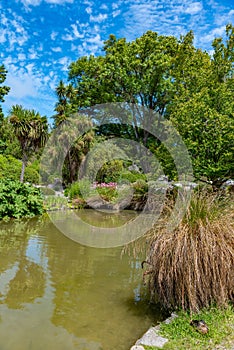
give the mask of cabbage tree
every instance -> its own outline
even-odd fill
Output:
[[[37,112],[33,110],[29,110],[25,109],[20,105],[16,105],[11,108],[9,120],[13,127],[17,138],[20,144],[22,153],[22,166],[20,180],[23,183],[24,177],[25,168],[30,157],[31,156],[36,153],[39,149],[43,147],[46,141],[48,133],[48,126],[47,119],[44,115],[43,117]]]

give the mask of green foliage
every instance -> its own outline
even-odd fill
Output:
[[[28,110],[19,105],[16,105],[11,108],[9,120],[13,127],[16,136],[20,144],[22,153],[22,168],[20,177],[20,181],[23,182],[24,178],[24,174],[25,168],[30,157],[36,153],[39,149],[43,147],[46,141],[48,134],[48,126],[46,117],[41,117],[39,113],[32,110]]]
[[[12,126],[9,122],[8,118],[4,118],[0,123],[0,154],[6,155],[10,155],[18,159],[22,158],[22,154],[19,142],[15,134],[14,130]]]
[[[89,195],[91,191],[90,187],[90,183],[89,180],[85,179],[83,179],[78,182],[76,182],[72,183],[68,188],[67,187],[64,194],[67,196],[71,199],[72,199],[80,197],[85,197]]]
[[[115,203],[118,197],[118,189],[117,191],[116,186],[104,187],[101,186],[97,188],[97,191],[102,199],[108,202],[110,202]]]
[[[12,218],[31,217],[37,215],[41,215],[43,212],[43,201],[41,195],[40,190],[27,184],[23,184],[18,181],[6,180],[0,180],[0,219]]]
[[[2,179],[6,178],[12,180],[16,180],[19,178],[21,166],[21,162],[13,157],[11,156],[6,156],[0,155],[0,179]]]
[[[66,208],[68,203],[66,198],[49,194],[47,196],[47,193],[44,197],[44,206],[46,210],[62,210]]]
[[[189,226],[192,233],[195,232],[199,225],[203,225],[205,227],[208,221],[212,222],[219,219],[219,217],[225,214],[226,210],[225,206],[226,206],[225,200],[220,198],[219,194],[215,195],[211,195],[208,191],[204,190],[199,190],[195,192],[190,201],[188,210],[184,216],[183,221],[184,224]]]
[[[127,182],[125,181],[132,183],[136,182],[138,180],[146,180],[146,175],[142,173],[134,171],[125,170],[120,173],[119,182],[122,183]]]
[[[52,189],[48,187],[40,187],[40,190],[43,196],[51,196],[55,195],[55,191]]]
[[[234,175],[234,165],[232,160],[234,148],[234,119],[231,113],[234,113],[234,103],[231,103],[227,93],[219,94],[221,88],[212,91],[206,88],[192,97],[186,102],[182,101],[177,104],[176,108],[171,114],[171,119],[182,137],[191,156],[194,170],[194,175],[199,179],[206,179],[215,183],[220,179],[225,179]],[[215,97],[219,99],[219,103],[225,111],[218,111],[211,100]],[[229,107],[223,107],[229,100]]]
[[[24,179],[25,182],[28,182],[34,184],[38,184],[39,182],[39,175],[38,171],[33,167],[34,166],[28,165],[25,170]]]
[[[201,310],[199,313],[191,315],[188,313],[180,311],[175,319],[170,324],[161,323],[160,328],[160,335],[168,339],[168,343],[165,344],[163,348],[170,350],[195,350],[222,349],[228,349],[234,342],[234,335],[233,331],[234,315],[232,306],[229,306],[225,309],[221,309],[213,307]],[[209,330],[208,334],[204,335],[197,332],[190,324],[191,319],[204,320],[208,326]],[[157,347],[146,347],[146,349],[151,350],[160,349]]]
[[[7,95],[10,89],[10,88],[1,84],[5,82],[7,72],[4,66],[5,65],[0,65],[0,102],[4,102],[4,96]],[[1,105],[0,108],[0,121],[3,117],[3,115]]]
[[[92,128],[93,126],[89,118],[77,113],[73,113],[72,115],[65,115],[62,123],[58,122],[58,129],[53,132],[50,139],[50,146],[42,156],[49,158],[47,159],[43,158],[42,178],[44,182],[52,181],[48,177],[48,171],[50,174],[50,178],[61,177],[60,170],[57,168],[59,164],[63,164],[62,174],[63,182],[66,186],[77,180],[80,167],[94,140],[94,132]],[[65,156],[64,152],[65,148],[69,149]],[[47,172],[47,164],[50,164],[50,168]],[[53,169],[51,174],[51,168]],[[52,158],[52,165],[51,163]]]
[[[125,152],[117,145],[113,143],[110,148],[110,145],[105,143],[105,141],[101,138],[96,138],[96,143],[94,143],[92,150],[88,155],[83,165],[85,176],[88,176],[91,182],[96,182],[94,181],[103,182],[114,182],[120,178],[123,168],[123,160],[126,156]]]
[[[0,154],[0,179],[18,180],[20,176],[21,171],[22,163],[20,160],[16,159],[10,155],[8,156],[4,156]],[[25,181],[31,183],[37,184],[39,181],[39,174],[37,169],[34,164],[31,164],[26,167],[25,172]]]
[[[135,192],[137,194],[143,195],[143,194],[147,193],[148,189],[148,186],[146,181],[142,179],[138,179],[137,181],[132,184],[134,185],[132,185]]]
[[[225,45],[221,38],[217,38],[213,41],[214,53],[212,58],[207,53],[196,49],[191,46],[191,39],[187,35],[183,38],[175,59],[175,68],[173,71],[176,93],[172,98],[167,110],[167,115],[171,120],[183,139],[191,156],[195,177],[212,183],[214,187],[220,186],[222,182],[234,175],[234,165],[233,161],[234,143],[234,71],[233,63],[234,55],[233,51],[234,33],[234,27],[229,24],[226,28],[227,39]]]
[[[103,126],[98,130],[99,135],[115,135],[122,138],[130,138],[146,146],[155,154],[162,165],[165,174],[169,175],[171,179],[176,179],[177,175],[175,165],[171,156],[162,144],[145,130],[138,126],[155,125],[160,131],[161,115],[171,120],[183,139],[191,156],[195,178],[210,183],[217,187],[226,179],[234,176],[233,154],[234,150],[234,82],[233,59],[234,28],[230,23],[226,28],[226,43],[220,38],[216,38],[213,42],[214,53],[211,58],[207,52],[195,48],[193,42],[194,36],[192,31],[178,39],[172,36],[161,36],[154,32],[149,31],[132,42],[128,42],[123,38],[118,39],[112,34],[105,43],[103,56],[96,57],[92,56],[80,58],[69,66],[69,86],[60,83],[57,89],[60,104],[62,109],[66,106],[66,110],[79,109],[100,103],[117,102],[130,102],[153,110],[159,114],[146,121],[144,115],[140,116],[140,120],[133,119],[131,128],[117,128],[113,125]],[[118,118],[121,124],[121,116]]]
[[[140,103],[147,107],[163,113],[167,100],[165,92],[171,86],[170,69],[177,42],[177,38],[170,36],[159,36],[156,32],[149,31],[129,44],[124,38],[116,39],[113,35],[105,42],[104,49],[105,55],[101,57],[96,57],[92,56],[79,58],[78,60],[70,65],[69,74],[69,78],[76,90],[76,94],[75,101],[79,108],[82,106],[91,106],[97,103],[114,102],[119,102],[124,101],[134,103]],[[70,103],[74,103],[74,99],[71,99]]]
[[[100,183],[103,182],[109,183],[110,182],[117,182],[119,179],[122,173],[123,169],[123,160],[115,159],[117,160],[112,160],[108,162],[105,163],[98,172],[96,177],[96,181]]]

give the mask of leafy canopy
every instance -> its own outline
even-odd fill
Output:
[[[59,120],[61,116],[74,110],[78,111],[99,104],[114,102],[127,102],[132,104],[136,110],[139,105],[155,111],[150,120],[147,120],[147,125],[156,125],[160,130],[161,115],[171,120],[183,139],[189,151],[193,163],[195,178],[212,183],[215,186],[219,186],[221,182],[234,175],[233,153],[234,147],[234,27],[229,23],[226,27],[226,42],[221,38],[215,38],[213,42],[214,53],[211,57],[207,52],[196,48],[193,43],[194,37],[192,30],[178,39],[172,36],[159,35],[155,32],[149,31],[140,37],[131,42],[127,42],[125,38],[118,39],[112,34],[104,44],[103,55],[98,57],[90,56],[82,57],[70,64],[68,78],[70,83],[66,86],[62,81],[56,90],[60,92],[56,110],[55,121]],[[114,135],[125,138],[131,138],[143,144],[156,154],[163,166],[165,173],[172,178],[176,176],[176,170],[171,157],[163,145],[147,131],[139,129],[139,123],[138,119],[133,119],[132,130],[123,126],[117,130],[113,125],[106,128],[107,134]],[[99,135],[104,131],[104,127],[98,130]],[[145,117],[143,113],[141,124],[143,126]]]
[[[4,66],[5,65],[0,65],[0,102],[4,102],[4,96],[7,95],[10,89],[11,88],[4,85],[2,85],[4,82],[5,81],[7,72]],[[1,106],[0,107],[0,121],[3,117],[3,114]]]

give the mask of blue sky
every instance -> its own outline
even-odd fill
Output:
[[[148,30],[153,30],[162,35],[174,35],[178,37],[192,29],[195,35],[195,46],[211,52],[211,42],[214,37],[224,36],[226,23],[234,23],[234,5],[232,0],[133,0],[100,1],[84,0],[0,0],[0,15],[1,19],[0,38],[0,64],[4,64],[8,71],[6,83],[12,89],[2,105],[5,116],[13,104],[21,104],[24,108],[33,109],[48,117],[53,115],[54,106],[56,102],[55,89],[60,79],[67,79],[68,64],[84,55],[93,54],[97,55],[102,53],[103,42],[112,33],[118,37],[125,37],[130,41],[141,35]]]

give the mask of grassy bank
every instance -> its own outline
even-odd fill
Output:
[[[163,349],[178,350],[184,350],[182,349],[191,350],[226,349],[234,349],[234,310],[233,306],[230,306],[225,309],[214,308],[204,309],[191,317],[190,313],[182,312],[178,312],[178,317],[176,318],[169,324],[162,323],[160,327],[160,335],[170,340],[164,345]],[[197,332],[195,328],[190,325],[191,319],[204,320],[208,326],[209,330],[207,334],[204,335]],[[154,350],[159,349],[158,347],[144,347],[148,350]]]

